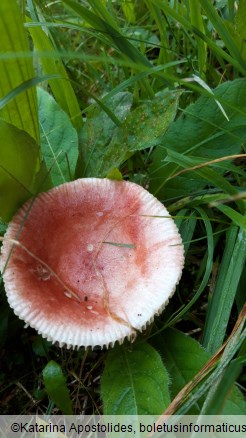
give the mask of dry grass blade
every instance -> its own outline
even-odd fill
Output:
[[[187,172],[195,170],[214,164],[227,160],[233,160],[239,158],[246,158],[246,154],[234,154],[236,155],[227,156],[216,159],[199,164],[182,170],[167,178],[167,180],[170,180],[174,178]]]
[[[192,391],[201,382],[211,373],[220,359],[225,349],[237,332],[241,332],[246,320],[246,303],[240,313],[232,332],[225,343],[221,347],[211,358],[205,365],[197,375],[179,392],[172,402],[165,411],[159,418],[155,424],[160,424],[170,416],[174,414],[177,410],[184,402]],[[149,435],[150,438],[153,435]]]

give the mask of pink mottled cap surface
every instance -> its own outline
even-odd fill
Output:
[[[0,264],[9,303],[19,317],[49,340],[68,347],[113,346],[116,341],[123,342],[124,338],[133,339],[137,331],[141,331],[158,314],[164,309],[173,293],[180,278],[184,262],[183,247],[177,228],[164,206],[153,196],[140,186],[129,182],[104,179],[88,178],[66,183],[38,196],[24,204],[9,224],[3,243]],[[11,239],[18,240],[17,245]]]

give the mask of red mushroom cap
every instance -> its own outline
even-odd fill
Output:
[[[104,179],[89,178],[74,181],[54,188],[25,203],[10,223],[4,239],[0,264],[9,303],[19,317],[49,340],[68,347],[113,346],[116,341],[123,342],[124,338],[132,339],[137,330],[141,331],[167,304],[180,278],[184,261],[182,242],[176,226],[163,205],[153,196],[140,186],[129,182]]]

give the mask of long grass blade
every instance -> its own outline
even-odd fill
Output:
[[[31,88],[47,80],[56,78],[60,78],[60,76],[56,75],[46,75],[42,76],[38,76],[27,80],[22,83],[18,86],[14,88],[8,93],[3,97],[0,100],[0,111],[6,105],[18,96],[18,94],[22,93]]]
[[[121,53],[133,62],[147,67],[151,67],[151,63],[130,43],[126,37],[119,32],[115,26],[114,27],[108,22],[98,16],[92,12],[87,8],[84,7],[80,4],[72,0],[63,0],[63,2],[78,14],[81,18],[85,20],[95,29],[99,32],[104,34],[109,40],[111,45],[112,45]]]
[[[181,317],[187,313],[190,308],[191,308],[201,295],[205,288],[207,284],[212,271],[213,263],[213,253],[214,249],[213,234],[211,224],[209,219],[205,211],[202,208],[198,207],[196,209],[203,220],[206,229],[207,241],[207,246],[208,248],[206,256],[206,262],[204,275],[200,285],[198,289],[192,298],[189,302],[175,317],[170,319],[166,325],[170,326],[176,323]]]
[[[15,0],[2,0],[0,3],[0,54],[9,54],[9,59],[0,58],[1,79],[0,80],[0,95],[1,99],[25,81],[33,78],[35,74],[31,57],[25,56],[19,59],[18,54],[25,52],[32,56],[29,46],[26,30],[25,30],[20,8]],[[24,90],[23,94],[16,94],[14,98],[1,110],[1,116],[6,121],[27,132],[39,143],[37,99],[35,87]]]
[[[244,267],[246,255],[246,232],[233,225],[232,225],[227,233],[227,237],[226,244],[219,271],[214,291],[209,303],[203,337],[203,345],[209,352],[213,353],[222,345],[226,332],[232,306],[234,302],[240,278]]]
[[[161,0],[151,0],[152,3],[156,5],[162,10],[170,17],[179,23],[183,26],[185,30],[189,30],[203,40],[218,58],[219,60],[224,59],[232,65],[239,71],[244,75],[246,75],[246,71],[245,64],[242,64],[238,59],[231,56],[228,52],[217,45],[215,41],[213,41],[210,37],[203,33],[198,29],[191,24],[190,21],[180,14],[166,2],[164,2]]]
[[[49,84],[56,99],[56,100],[61,107],[70,117],[72,123],[78,131],[83,125],[80,108],[75,94],[62,61],[61,54],[58,54],[51,42],[49,38],[41,28],[37,27],[29,27],[29,31],[35,47],[37,51],[37,55],[42,65],[43,71],[48,75],[56,75],[60,77],[60,79],[49,79]],[[44,51],[49,52],[49,57],[42,55]],[[29,19],[26,20],[30,23]]]
[[[235,43],[232,35],[225,25],[223,20],[220,17],[216,9],[213,5],[209,0],[201,0],[200,3],[207,16],[211,21],[214,27],[224,42],[226,47],[229,51],[232,57],[245,69],[245,62],[243,59],[240,51]]]
[[[203,16],[202,14],[200,2],[192,1],[194,0],[189,0],[189,4],[190,16],[192,26],[193,26],[201,32],[201,34],[205,34],[205,30],[203,20]],[[202,78],[205,78],[206,69],[207,51],[207,45],[205,41],[198,37],[198,35],[194,35],[197,41],[198,57],[199,72]]]

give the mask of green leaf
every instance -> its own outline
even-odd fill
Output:
[[[79,176],[88,177],[92,176],[96,177],[105,176],[111,170],[118,166],[116,165],[113,158],[109,163],[105,164],[105,156],[107,152],[108,145],[112,138],[114,133],[117,129],[116,125],[113,121],[100,107],[96,107],[88,114],[87,119],[80,133],[80,163],[77,172]],[[122,123],[131,108],[133,98],[131,93],[126,92],[121,92],[109,99],[104,103],[116,116]],[[103,167],[108,168],[105,175],[101,169]]]
[[[36,190],[36,178],[41,169],[41,163],[39,155],[39,149],[37,144],[33,138],[25,132],[10,124],[0,120],[0,136],[2,144],[0,151],[0,218],[4,221],[8,221],[16,210],[31,196],[35,194]]]
[[[110,179],[120,181],[124,180],[123,179],[123,177],[121,173],[118,168],[114,168],[107,174],[107,178]]]
[[[39,116],[41,143],[41,149],[48,169],[51,169],[50,174],[54,186],[61,184],[74,178],[74,174],[78,156],[78,138],[76,130],[73,127],[68,116],[59,106],[50,94],[39,87],[38,92]]]
[[[210,354],[204,350],[198,342],[181,332],[175,329],[166,329],[163,333],[163,335],[156,335],[153,339],[152,343],[157,349],[161,355],[170,376],[170,390],[172,399],[176,396],[183,387],[192,380],[210,358]],[[224,401],[223,412],[219,413],[226,415],[233,413],[239,415],[244,413],[246,406],[241,392],[234,386],[230,386],[226,394],[224,394]],[[189,414],[199,414],[204,400],[199,400],[192,408],[189,412]]]
[[[129,114],[122,126],[118,138],[123,135],[123,140],[126,136],[126,148],[131,152],[146,149],[157,145],[176,115],[178,103],[181,92],[165,90],[157,94],[155,98],[142,104]]]
[[[126,342],[123,346],[118,346],[108,353],[102,377],[101,395],[104,407],[103,411],[105,415],[159,415],[169,405],[170,401],[168,387],[169,380],[168,375],[159,355],[151,346],[143,342],[139,342],[132,345]]]
[[[221,104],[230,121],[227,121],[217,104],[213,96],[201,96],[195,103],[190,105],[184,110],[182,116],[178,120],[171,123],[166,133],[163,138],[161,145],[157,147],[152,156],[153,162],[150,168],[150,190],[158,194],[163,199],[180,196],[186,196],[195,191],[200,190],[211,180],[204,182],[198,174],[183,174],[168,181],[166,180],[180,169],[176,164],[163,162],[167,155],[167,149],[174,151],[180,154],[212,159],[239,153],[242,144],[246,139],[246,79],[237,79],[231,82],[227,82],[214,89],[214,95]]]
[[[82,137],[83,143],[91,152],[87,169],[93,168],[93,175],[87,173],[86,176],[99,176],[104,177],[114,168],[119,166],[130,156],[137,151],[152,147],[159,143],[160,139],[163,135],[176,114],[180,92],[164,90],[153,99],[139,106],[123,118],[123,113],[120,119],[124,121],[120,127],[112,126],[112,121],[108,118],[108,123],[113,128],[107,129],[107,124],[103,125],[103,121],[107,116],[102,112],[96,122],[98,127],[98,131],[95,136],[94,121],[86,123],[82,131]],[[84,136],[87,131],[87,138]],[[87,146],[90,141],[90,147]],[[90,130],[88,132],[88,125]]]
[[[63,414],[68,415],[72,415],[72,403],[69,396],[69,392],[66,385],[66,380],[61,368],[59,364],[52,360],[47,364],[43,370],[43,379],[46,390],[50,398],[55,404],[62,412]]]
[[[41,27],[31,27],[31,20],[27,19],[29,27],[28,28],[41,62],[44,73],[51,75],[58,75],[60,79],[50,79],[49,84],[57,102],[61,107],[69,116],[73,125],[78,130],[83,126],[80,108],[75,94],[60,56],[55,49],[49,38]],[[42,52],[46,52],[52,54],[49,57],[42,55]]]
[[[16,0],[1,0],[0,5],[0,54],[13,54],[7,59],[0,59],[1,80],[0,81],[0,98],[2,98],[25,81],[33,79],[35,75],[31,57],[22,57],[18,58],[16,55],[21,52],[30,52],[29,44],[20,9]],[[37,102],[36,92],[35,88],[26,89],[20,94],[16,92],[15,98],[8,103],[0,112],[1,117],[6,121],[25,131],[38,142],[39,140]]]

